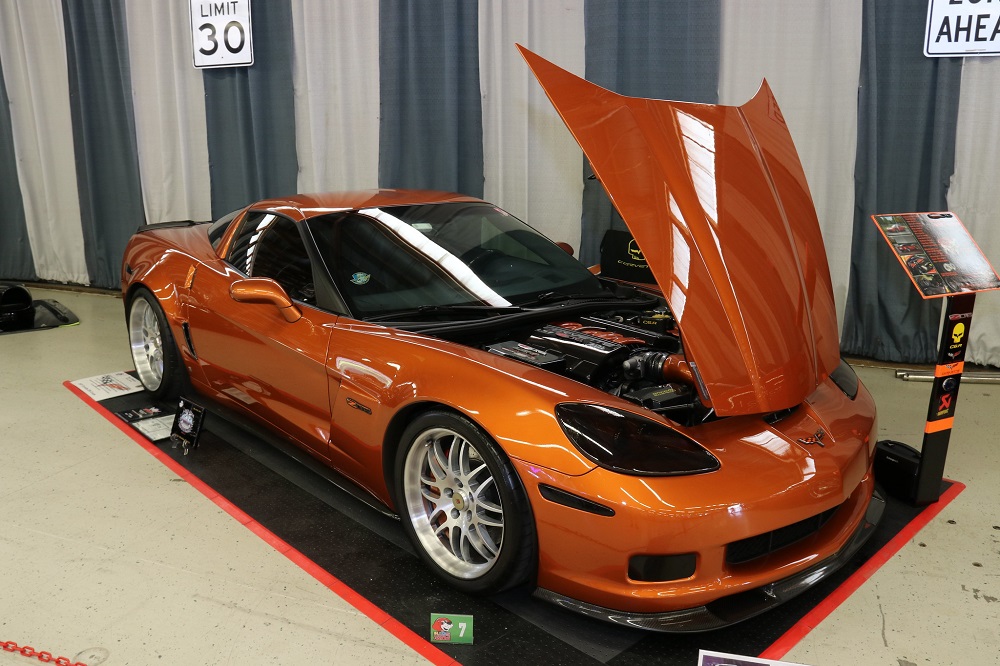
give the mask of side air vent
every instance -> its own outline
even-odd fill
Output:
[[[195,360],[199,359],[197,353],[195,350],[191,336],[190,329],[188,322],[182,322],[182,329],[184,336],[186,345],[191,353]]]
[[[572,508],[597,515],[608,517],[614,516],[615,512],[611,508],[545,484],[539,484],[538,488],[540,493],[546,500]]]

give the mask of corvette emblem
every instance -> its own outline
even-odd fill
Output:
[[[801,444],[806,445],[811,445],[815,444],[821,447],[825,447],[822,440],[825,438],[825,432],[821,429],[817,429],[817,431],[811,436],[796,439],[796,441]]]
[[[370,415],[372,412],[371,408],[364,405],[351,397],[347,397],[346,400],[347,404],[351,407],[358,410]]]

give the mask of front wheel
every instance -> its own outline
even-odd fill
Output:
[[[173,398],[179,395],[184,384],[185,369],[164,314],[156,299],[149,291],[143,289],[136,292],[129,301],[127,322],[131,352],[138,378],[146,389],[157,398]]]
[[[424,561],[442,578],[464,592],[478,594],[494,593],[528,580],[536,560],[533,521],[523,487],[504,456],[480,429],[463,417],[445,411],[433,411],[419,417],[405,430],[396,458],[395,474],[397,503],[404,527]]]

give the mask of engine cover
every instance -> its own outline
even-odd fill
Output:
[[[609,365],[620,365],[629,356],[629,346],[625,344],[587,333],[582,330],[573,330],[563,326],[547,325],[533,332],[526,342],[530,345],[541,349],[554,351],[564,356],[566,360],[565,372],[569,375],[588,384],[593,383],[600,369]]]

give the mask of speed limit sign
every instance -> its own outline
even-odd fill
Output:
[[[198,68],[207,68],[249,66],[254,63],[252,40],[250,0],[228,0],[220,2],[201,0],[190,0],[190,14],[192,31],[194,66]]]

